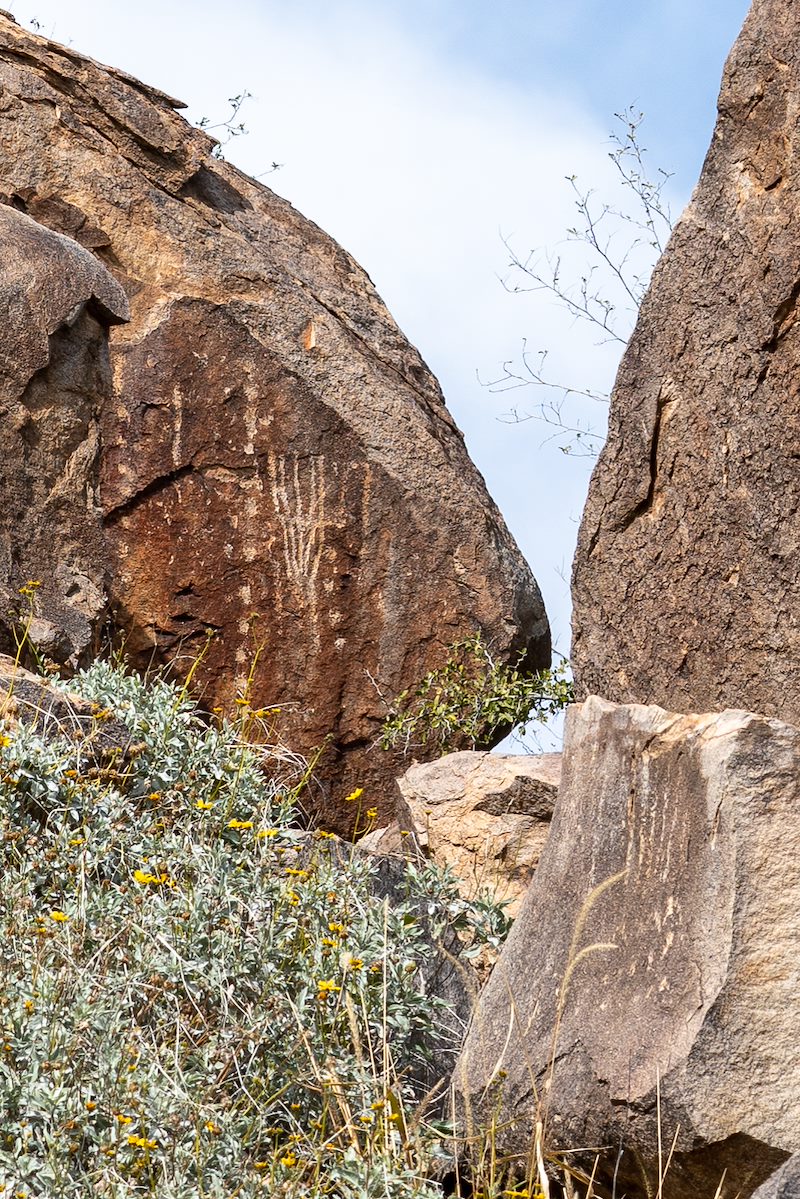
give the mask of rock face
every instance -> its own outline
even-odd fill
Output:
[[[0,346],[0,611],[0,647],[10,651],[14,645],[15,613],[21,605],[19,591],[30,581],[37,581],[37,616],[29,631],[43,651],[68,663],[96,645],[98,626],[104,611],[108,568],[98,491],[99,451],[99,413],[112,388],[107,329],[128,316],[126,295],[104,266],[86,249],[10,208],[0,206],[0,242],[3,246],[0,291],[3,337]]]
[[[411,834],[415,843],[439,864],[449,866],[459,881],[461,892],[470,899],[487,888],[498,900],[509,901],[508,914],[515,917],[540,858],[548,834],[561,775],[561,754],[504,756],[463,750],[429,763],[416,763],[397,780],[401,798],[398,804],[398,825]]]
[[[756,0],[724,71],[716,130],[699,185],[658,267],[620,370],[612,400],[608,441],[595,470],[580,533],[573,580],[574,614],[573,664],[580,696],[593,692],[620,702],[656,702],[677,711],[708,711],[732,705],[800,722],[800,473],[797,468],[800,439],[800,323],[796,322],[800,280],[800,212],[796,197],[800,168],[795,111],[800,100],[800,9],[788,0]]]
[[[15,659],[0,654],[0,726],[6,729],[17,724],[26,725],[43,738],[58,736],[71,741],[80,755],[84,772],[106,769],[106,777],[113,775],[115,784],[124,786],[131,757],[142,749],[133,742],[130,731],[123,722],[81,697],[21,667]]]
[[[112,333],[113,397],[100,405],[100,486],[110,604],[133,659],[172,662],[182,672],[215,631],[197,675],[209,704],[230,703],[247,684],[254,704],[283,706],[282,736],[304,752],[332,737],[319,771],[333,789],[317,818],[345,832],[353,814],[339,802],[344,791],[363,785],[368,803],[379,807],[398,765],[389,755],[368,754],[384,710],[375,683],[389,699],[443,662],[449,644],[480,629],[505,657],[523,653],[532,667],[549,662],[549,633],[538,589],[468,456],[434,378],[392,321],[364,272],[345,252],[280,198],[211,155],[215,143],[176,114],[178,101],[0,18],[0,190],[8,205],[81,244],[122,283],[130,302],[130,321]]]
[[[784,1166],[771,1177],[754,1195],[754,1199],[800,1199],[800,1153],[789,1159]]]
[[[537,1118],[543,1120],[548,1147],[570,1151],[582,1146],[602,1146],[598,1178],[608,1185],[617,1167],[616,1195],[713,1198],[725,1171],[721,1197],[748,1196],[800,1146],[800,1081],[796,1067],[800,1013],[800,729],[737,710],[718,715],[676,716],[656,707],[618,706],[592,697],[568,713],[562,783],[547,849],[498,964],[481,996],[456,1073],[463,1117],[468,1125],[493,1117],[504,1150],[526,1155]],[[659,1143],[664,1161],[674,1140],[674,1153],[662,1190],[658,1188]]]

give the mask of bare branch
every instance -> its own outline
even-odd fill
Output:
[[[632,106],[614,114],[620,127],[609,135],[614,148],[609,155],[623,185],[636,200],[631,211],[598,200],[594,190],[582,190],[575,175],[567,177],[579,219],[566,232],[565,243],[585,248],[588,256],[585,266],[566,280],[562,254],[534,250],[523,258],[504,237],[511,274],[501,281],[508,292],[518,294],[544,292],[574,321],[586,322],[602,335],[596,345],[615,344],[622,347],[627,343],[656,260],[663,250],[672,227],[672,216],[663,191],[672,175],[660,169],[651,179],[640,134],[643,114]],[[526,413],[514,408],[503,419],[513,421],[539,420],[555,430],[545,441],[565,439],[559,447],[565,453],[596,455],[604,438],[570,412],[573,401],[608,402],[608,394],[548,377],[545,370],[547,351],[530,352],[524,340],[520,365],[506,361],[499,376],[483,384],[494,394],[530,387],[543,389],[545,398]]]

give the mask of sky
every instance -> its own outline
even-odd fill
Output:
[[[710,139],[722,66],[747,11],[747,0],[558,0],[232,0],[125,0],[3,0],[21,24],[36,22],[42,33],[129,72],[187,102],[192,119],[226,120],[229,96],[252,92],[239,117],[249,131],[225,145],[225,157],[279,192],[345,246],[369,273],[394,317],[436,374],[470,450],[542,588],[558,652],[569,651],[569,568],[593,459],[564,453],[542,422],[504,420],[512,407],[522,414],[536,410],[536,388],[505,392],[487,385],[519,366],[524,345],[533,354],[546,349],[549,378],[608,393],[621,348],[575,320],[546,292],[514,293],[521,276],[509,269],[509,250],[542,266],[563,255],[562,279],[576,284],[590,263],[564,236],[577,218],[568,176],[576,176],[579,190],[592,190],[594,205],[627,203],[608,156],[615,113],[633,105],[646,114],[640,137],[653,168],[671,173],[664,192],[675,218],[690,197]],[[590,401],[568,412],[602,431],[605,405]],[[615,228],[611,252],[625,250],[624,229]],[[634,313],[621,313],[621,326],[629,327]]]

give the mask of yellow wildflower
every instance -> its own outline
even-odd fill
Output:
[[[344,802],[353,802],[359,799],[363,793],[363,788],[357,788],[344,798]]]
[[[341,987],[337,985],[333,979],[322,979],[317,982],[318,991],[320,995],[332,994],[340,991]]]
[[[236,819],[232,819],[227,823],[229,828],[238,830],[249,829],[253,827],[253,821],[241,821]]]
[[[153,1149],[157,1147],[157,1142],[153,1139],[148,1139],[142,1136],[133,1135],[129,1135],[127,1139],[127,1143],[140,1148],[149,1149]]]
[[[299,904],[300,900],[300,896],[293,890],[289,890],[287,894],[287,898],[290,905],[295,906]]]
[[[309,874],[308,870],[289,867],[285,869],[285,874],[303,879],[307,878]]]
[[[280,1159],[281,1165],[288,1169],[293,1168],[297,1163],[297,1157],[290,1151]]]
[[[115,1113],[115,1117],[119,1124],[124,1125],[128,1125],[133,1122],[133,1118],[129,1116],[125,1115],[121,1113]]]
[[[97,1103],[91,1100],[87,1100],[85,1103],[85,1107],[87,1111],[91,1112],[97,1109]]]
[[[214,804],[208,801],[202,799],[198,799],[196,803],[196,808],[203,811],[212,810],[214,806]]]
[[[204,1126],[206,1130],[211,1133],[217,1135],[220,1131],[220,1126],[212,1120],[206,1121]]]
[[[269,1163],[265,1161],[258,1161],[254,1163],[254,1169],[261,1171],[265,1170],[269,1168]]]
[[[366,817],[371,820],[375,820],[378,815],[378,808],[372,807],[366,810]]]
[[[55,909],[50,912],[50,918],[57,923],[67,922],[69,918],[62,910]]]
[[[142,885],[145,885],[157,881],[156,877],[153,875],[140,869],[134,871],[133,877],[136,882]]]
[[[346,927],[341,923],[334,921],[329,921],[328,928],[330,932],[338,934],[340,936],[345,936],[347,932]]]

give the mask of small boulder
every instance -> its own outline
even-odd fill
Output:
[[[632,1199],[702,1197],[747,1198],[800,1146],[800,1079],[796,1067],[800,1010],[800,729],[743,711],[681,716],[656,707],[620,706],[593,697],[568,712],[562,784],[547,847],[512,932],[479,1002],[457,1067],[456,1084],[462,1119],[468,1128],[492,1122],[498,1133],[497,1151],[527,1159],[537,1120],[543,1122],[547,1148],[572,1154],[586,1146],[583,1164],[603,1183]],[[669,1154],[670,1166],[660,1183],[658,1174]]]
[[[416,763],[399,779],[398,828],[408,831],[422,852],[453,871],[464,895],[470,898],[488,889],[497,900],[507,902],[510,916],[516,915],[538,863],[548,832],[560,781],[561,755],[496,755],[485,752],[460,751],[429,763]]]

